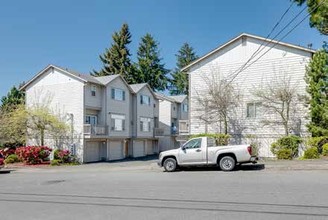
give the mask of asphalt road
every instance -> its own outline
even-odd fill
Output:
[[[15,219],[35,220],[42,219],[52,220],[65,219],[189,219],[299,219],[328,219],[328,171],[324,170],[307,171],[265,170],[259,170],[243,169],[238,171],[226,173],[215,169],[195,169],[172,173],[167,173],[157,168],[137,167],[128,167],[112,169],[102,165],[83,165],[85,166],[47,169],[28,169],[0,175],[0,219],[10,220]]]

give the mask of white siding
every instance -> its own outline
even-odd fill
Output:
[[[236,142],[243,142],[243,135],[248,134],[253,134],[257,135],[265,140],[278,137],[283,134],[282,126],[270,127],[264,127],[261,119],[246,119],[246,103],[255,101],[256,99],[252,93],[253,89],[264,88],[269,83],[274,83],[275,80],[280,80],[284,77],[291,78],[291,83],[297,87],[297,93],[304,96],[306,84],[304,82],[305,68],[312,54],[304,51],[284,46],[278,45],[250,67],[239,74],[233,82],[235,87],[243,95],[239,106],[235,111],[235,115],[236,123],[230,125],[229,132],[236,137]],[[246,46],[242,46],[240,39],[224,48],[211,56],[192,67],[189,72],[190,76],[190,130],[191,134],[205,133],[205,123],[199,119],[200,112],[195,110],[199,108],[196,96],[204,91],[205,78],[209,77],[213,74],[217,75],[219,74],[224,77],[236,72],[257,49],[262,42],[251,38],[247,38]],[[300,104],[297,105],[300,110],[302,130],[301,135],[306,135],[306,131],[305,127],[306,121],[305,117],[307,110]],[[208,132],[220,132],[220,126],[218,123],[213,125],[209,125]],[[262,156],[272,156],[268,149],[269,145],[264,143],[265,147],[261,152]],[[269,50],[268,45],[263,51]]]
[[[45,104],[56,114],[60,114],[61,116],[65,116],[69,114],[73,114],[74,135],[74,139],[73,141],[76,147],[76,151],[79,158],[83,159],[83,135],[84,113],[83,111],[84,107],[83,99],[84,91],[84,83],[66,74],[55,69],[50,69],[40,77],[32,82],[26,89],[26,103],[28,107],[36,105]],[[28,137],[27,144],[31,145],[38,144],[33,137]],[[54,147],[54,140],[46,139],[44,143],[50,147]],[[64,149],[70,146],[64,145]]]
[[[171,110],[172,106],[171,108],[172,103],[170,101],[164,100],[160,100],[159,103],[159,128],[165,129],[164,130],[164,135],[171,135],[171,119],[172,117]]]

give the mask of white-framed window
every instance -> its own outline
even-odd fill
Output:
[[[188,104],[183,104],[182,107],[183,112],[188,112]]]
[[[140,95],[140,104],[145,105],[150,105],[150,97],[146,95]]]
[[[116,131],[124,131],[125,129],[125,115],[117,114],[111,114],[111,130]]]
[[[262,113],[262,103],[258,102],[253,102],[255,103],[247,103],[247,118],[257,118],[261,117]]]
[[[97,87],[94,85],[92,85],[91,88],[91,96],[96,96]]]
[[[116,88],[112,88],[111,91],[111,95],[112,99],[122,101],[126,100],[125,99],[125,91],[121,89]]]
[[[151,131],[151,118],[144,117],[140,117],[140,131],[148,132]]]
[[[86,115],[85,120],[85,122],[86,124],[97,125],[97,116],[93,115]]]

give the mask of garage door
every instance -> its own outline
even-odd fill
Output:
[[[133,157],[140,157],[145,156],[144,147],[144,141],[134,141],[133,148]]]
[[[122,141],[110,141],[109,144],[109,154],[108,156],[109,160],[117,160],[122,159],[124,158],[123,153],[123,146]]]
[[[151,155],[155,153],[154,152],[153,141],[146,141],[147,145],[146,146],[147,152],[146,150],[147,154],[147,155]]]
[[[86,161],[84,162],[93,162],[98,161],[100,160],[99,149],[99,142],[86,142],[86,149],[85,147],[86,155]]]

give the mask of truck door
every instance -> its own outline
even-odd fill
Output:
[[[205,151],[202,147],[202,138],[194,138],[196,139],[192,139],[185,144],[180,148],[179,153],[179,160],[180,164],[202,164],[206,163],[206,149]]]

